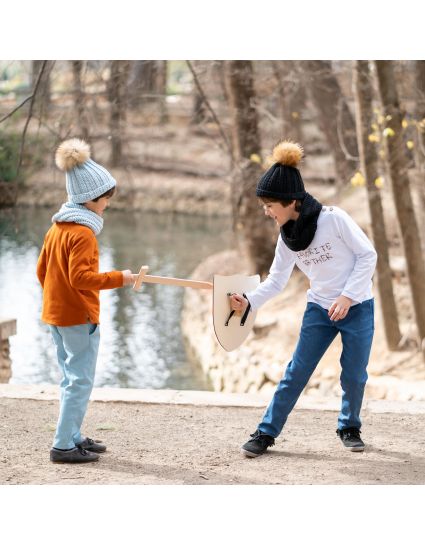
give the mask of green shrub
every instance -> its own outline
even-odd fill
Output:
[[[0,132],[0,182],[11,182],[16,178],[22,138],[22,134],[15,132]],[[44,165],[45,159],[49,152],[51,145],[48,141],[45,136],[27,134],[25,141],[24,153],[19,176],[20,182],[23,182],[27,174],[38,170]]]
[[[0,133],[0,181],[7,182],[13,181],[16,177],[21,143],[21,136],[16,133],[8,134],[4,133]]]

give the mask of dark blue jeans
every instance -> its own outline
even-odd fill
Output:
[[[298,398],[302,392],[320,360],[338,333],[341,333],[343,349],[340,360],[342,370],[340,377],[340,381],[342,389],[342,405],[338,420],[338,429],[343,429],[351,427],[361,428],[360,413],[365,386],[368,376],[366,370],[370,353],[374,330],[374,300],[370,299],[352,307],[344,319],[334,322],[329,319],[327,310],[314,303],[308,303],[303,319],[299,340],[292,359],[287,366],[283,379],[279,382],[273,398],[265,413],[262,421],[258,428],[261,432],[275,437],[279,435]]]

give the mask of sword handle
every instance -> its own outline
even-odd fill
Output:
[[[139,272],[138,279],[137,277],[136,281],[133,286],[133,289],[137,291],[140,287],[143,281],[143,278],[147,273],[149,269],[149,267],[147,266],[142,266]]]

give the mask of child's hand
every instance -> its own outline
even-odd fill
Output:
[[[125,270],[121,271],[123,275],[123,286],[131,285],[135,283],[136,279],[137,281],[138,274],[134,274],[130,271],[132,270]]]
[[[245,312],[246,309],[248,305],[248,303],[247,299],[242,296],[242,295],[235,293],[230,296],[230,303],[231,309],[235,311],[240,313]]]
[[[342,319],[346,317],[351,306],[352,301],[350,298],[340,295],[334,302],[331,306],[328,312],[328,315],[332,321],[337,321]]]

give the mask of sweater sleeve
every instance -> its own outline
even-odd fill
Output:
[[[295,264],[295,256],[285,245],[280,235],[276,247],[274,259],[267,277],[256,289],[246,294],[253,310],[256,310],[271,298],[279,294],[285,287],[289,279]]]
[[[358,304],[362,300],[361,296],[364,292],[365,287],[371,280],[376,266],[377,258],[377,254],[371,242],[362,230],[352,218],[344,210],[339,210],[339,214],[335,214],[336,226],[338,231],[345,244],[353,251],[355,258],[355,263],[352,271],[345,284],[342,295],[348,297]]]
[[[36,273],[39,281],[42,287],[43,288],[44,288],[44,284],[46,273],[46,254],[45,243],[43,243],[42,249],[39,256],[37,263]]]
[[[72,287],[81,290],[97,290],[118,288],[123,286],[123,275],[121,271],[114,271],[103,273],[98,273],[98,256],[97,241],[94,235],[90,233],[77,236],[71,243],[69,258],[69,280]]]

